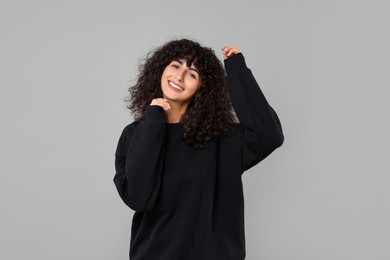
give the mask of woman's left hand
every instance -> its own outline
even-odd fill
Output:
[[[224,57],[224,59],[225,59],[229,58],[240,52],[239,48],[236,46],[226,46],[222,48],[221,49],[223,53]]]

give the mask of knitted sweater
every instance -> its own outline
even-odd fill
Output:
[[[278,117],[264,96],[251,72],[247,67],[243,55],[239,53],[224,61],[227,74],[227,81],[232,104],[240,123],[232,125],[232,135],[224,137],[216,138],[208,142],[204,149],[198,151],[185,143],[181,136],[182,125],[166,123],[163,109],[158,106],[148,106],[144,120],[134,122],[125,127],[120,137],[115,158],[116,173],[114,182],[121,198],[134,212],[132,223],[130,249],[130,259],[135,260],[241,260],[245,258],[244,203],[242,180],[242,173],[261,161],[283,143],[284,138]]]

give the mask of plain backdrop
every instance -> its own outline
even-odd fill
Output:
[[[0,259],[67,260],[89,260],[128,259],[131,219],[133,212],[122,203],[112,181],[114,174],[114,154],[121,130],[133,120],[123,103],[129,84],[135,80],[140,60],[152,49],[172,39],[191,38],[213,48],[221,59],[220,47],[230,44],[239,46],[268,100],[280,117],[285,135],[285,144],[265,160],[244,174],[247,256],[248,260],[390,260],[390,164],[389,153],[390,113],[389,90],[390,2],[386,0],[345,0],[311,1],[307,0],[201,1],[60,0],[12,1],[0,0],[0,114],[1,118],[0,153]]]

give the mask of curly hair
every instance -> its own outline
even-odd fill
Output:
[[[182,137],[185,142],[197,149],[203,149],[207,142],[214,138],[222,136],[230,135],[231,125],[236,121],[228,92],[226,81],[226,74],[221,62],[216,56],[213,50],[209,48],[203,47],[198,43],[187,39],[171,41],[151,52],[147,55],[144,62],[139,67],[139,74],[136,84],[129,88],[130,96],[127,100],[129,103],[127,106],[133,114],[135,120],[140,120],[144,118],[146,109],[150,104],[152,100],[163,96],[161,88],[161,77],[163,72],[167,65],[174,60],[185,59],[188,66],[195,66],[199,72],[201,83],[200,87],[190,102],[186,112],[181,118],[182,130]]]

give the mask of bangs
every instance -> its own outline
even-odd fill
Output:
[[[194,66],[197,70],[201,77],[207,74],[207,71],[214,70],[214,69],[218,70],[220,65],[217,61],[219,60],[215,55],[214,51],[209,48],[203,47],[199,44],[189,40],[183,39],[181,40],[173,41],[169,42],[161,48],[158,52],[157,59],[163,60],[163,68],[165,68],[168,64],[174,60],[184,60],[188,68],[189,67]]]
[[[185,60],[186,64],[187,67],[191,67],[192,65],[197,68],[198,66],[198,62],[199,58],[196,54],[195,52],[191,53],[190,53],[179,55],[173,59],[176,60]]]
[[[198,61],[202,60],[201,58],[203,50],[201,48],[197,48],[197,46],[190,46],[187,48],[177,49],[174,54],[174,57],[172,57],[172,60],[185,60],[188,67],[190,67],[193,65],[194,67],[198,67]]]

